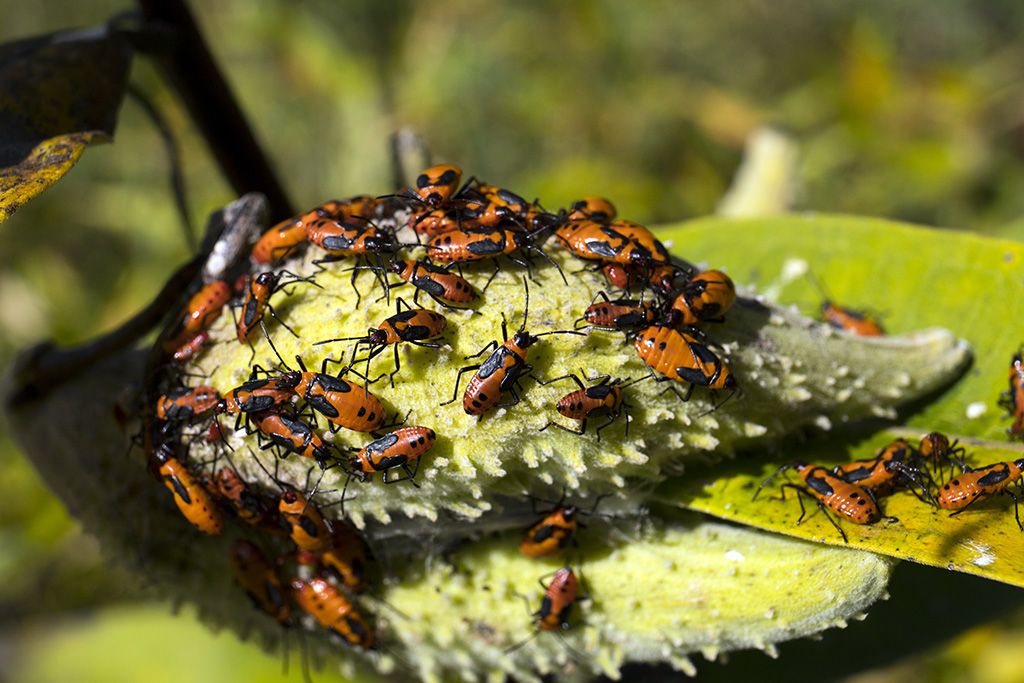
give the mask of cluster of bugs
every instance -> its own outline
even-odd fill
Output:
[[[523,321],[512,334],[502,313],[501,336],[465,359],[475,362],[458,370],[451,399],[438,402],[438,411],[457,401],[461,384],[463,412],[481,419],[496,408],[516,406],[529,380],[539,386],[571,383],[575,387],[556,402],[542,430],[552,427],[580,436],[598,418],[597,441],[624,415],[623,435],[629,435],[629,387],[645,379],[664,384],[684,402],[698,386],[725,395],[711,410],[738,393],[740,385],[701,326],[721,322],[737,298],[732,280],[721,270],[696,271],[672,259],[664,245],[644,226],[616,218],[616,208],[605,198],[589,197],[552,212],[508,190],[468,179],[454,165],[426,168],[412,187],[379,198],[366,195],[330,201],[267,229],[229,278],[204,283],[160,337],[147,373],[141,442],[151,471],[166,486],[184,517],[201,533],[216,535],[238,519],[248,535],[234,545],[231,558],[237,581],[259,610],[287,629],[300,614],[349,646],[374,650],[381,640],[359,599],[373,588],[371,547],[343,517],[350,482],[367,486],[405,482],[416,488],[420,462],[440,437],[430,425],[408,425],[400,407],[389,415],[377,387],[384,378],[392,388],[403,373],[399,347],[444,347],[454,308],[483,315],[481,303],[496,274],[506,268],[522,271]],[[362,336],[301,340],[306,351],[287,363],[273,343],[268,315],[288,334],[300,338],[270,304],[275,293],[297,287],[322,289],[317,276],[337,264],[351,271],[352,304],[359,308],[367,295],[393,302],[394,312]],[[590,376],[583,370],[546,378],[532,376],[531,348],[549,334],[585,336],[589,333],[623,335],[648,371],[641,377]],[[570,330],[528,331],[530,286],[537,268],[547,263],[570,286],[551,250],[563,250],[607,281]],[[253,347],[248,378],[233,388],[189,383],[188,364],[211,343],[211,327],[227,310],[233,315],[237,343]],[[594,514],[601,495],[589,510],[559,502],[527,531],[519,547],[524,556],[539,560],[557,557],[574,544],[580,516]],[[577,573],[566,564],[544,588],[545,596],[532,621],[537,633],[568,628],[572,606],[580,600]],[[325,471],[344,474],[339,516],[328,514],[316,500]],[[279,481],[276,464],[282,458],[307,458],[310,462],[304,487]],[[300,275],[279,267],[285,260],[311,253],[316,272]],[[254,341],[265,337],[277,360],[270,368],[255,364]],[[229,434],[254,435],[260,450],[244,454],[229,445]],[[202,463],[188,455],[195,441],[206,441],[219,455]],[[356,284],[358,272],[371,270],[378,292],[360,292]],[[308,369],[302,356],[320,350],[331,352],[315,372]],[[392,350],[394,370],[376,374],[376,358]],[[364,442],[360,448],[345,446],[336,438],[341,431]],[[259,453],[274,458],[274,468],[265,465]]]
[[[782,472],[793,469],[801,479],[801,484],[786,482],[781,485],[783,499],[786,489],[795,489],[801,509],[797,524],[801,523],[806,513],[801,495],[812,498],[844,540],[848,542],[847,536],[829,510],[842,520],[860,525],[871,525],[883,519],[880,500],[901,488],[911,490],[922,502],[951,512],[950,516],[959,515],[975,502],[998,495],[1007,495],[1013,498],[1016,524],[1024,532],[1017,507],[1018,498],[1009,487],[1016,482],[1019,489],[1024,466],[1024,459],[995,463],[976,468],[964,464],[966,449],[940,432],[933,432],[924,436],[916,447],[900,437],[875,453],[872,458],[850,462],[831,468],[805,462],[796,462],[783,465],[761,483],[754,498]]]

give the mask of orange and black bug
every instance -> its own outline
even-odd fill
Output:
[[[434,236],[428,243],[429,255],[432,260],[450,263],[464,263],[496,258],[503,255],[507,257],[515,263],[529,269],[530,263],[513,255],[519,251],[536,253],[553,265],[560,273],[564,282],[568,284],[558,264],[535,244],[533,233],[523,233],[500,227],[463,228]]]
[[[318,507],[297,491],[283,486],[279,504],[279,511],[290,527],[290,537],[297,547],[305,551],[313,553],[325,553],[333,547],[332,531],[331,527],[320,511]]]
[[[313,280],[282,271],[278,273],[270,271],[259,274],[254,278],[250,278],[242,307],[242,311],[240,319],[237,323],[238,338],[240,343],[249,343],[249,338],[258,325],[262,328],[269,342],[270,338],[263,320],[264,314],[267,310],[284,327],[296,337],[299,337],[289,326],[278,318],[269,301],[272,295],[279,289],[287,284],[300,281],[319,287]],[[281,282],[281,277],[285,274],[291,275],[294,279],[286,283]]]
[[[616,263],[650,270],[656,265],[670,263],[670,258],[663,244],[659,241],[644,227],[628,221],[621,221],[607,225],[590,220],[570,222],[555,229],[555,235],[559,242],[574,255],[582,259]]]
[[[326,580],[321,578],[312,578],[307,581],[295,577],[291,582],[292,596],[298,606],[316,619],[319,624],[338,636],[348,644],[366,649],[372,649],[375,645],[375,633],[346,597]]]
[[[689,400],[695,386],[703,386],[713,389],[732,389],[726,400],[738,390],[738,383],[725,365],[716,355],[690,335],[668,327],[655,325],[642,330],[635,339],[634,346],[639,356],[650,369],[663,374],[666,378],[655,378],[658,382],[670,379],[691,384],[684,396],[680,396],[684,402]]]
[[[208,332],[204,330],[188,341],[180,346],[178,349],[173,352],[173,360],[176,362],[183,362],[195,354],[209,340],[210,336]]]
[[[528,219],[528,215],[533,208],[533,204],[516,194],[508,190],[492,186],[480,185],[472,191],[481,198],[470,198],[466,200],[467,206],[464,220],[468,227],[494,227],[503,226],[521,230],[527,229],[523,219]]]
[[[1000,396],[999,405],[1005,409],[1014,420],[1012,424],[1006,431],[1009,438],[1016,440],[1024,440],[1024,360],[1022,360],[1022,351],[1018,351],[1012,359],[1009,371],[1009,389]]]
[[[536,614],[536,627],[541,630],[552,631],[569,628],[568,622],[572,608],[576,601],[578,593],[578,581],[573,571],[568,567],[558,570],[547,587],[541,581],[541,585],[545,590],[545,596],[542,601],[540,609]]]
[[[433,166],[425,170],[416,178],[415,197],[425,204],[434,207],[449,201],[458,194],[462,170],[454,165],[443,164]]]
[[[842,464],[834,468],[833,472],[845,481],[870,490],[876,497],[890,494],[897,485],[904,485],[911,489],[919,499],[935,504],[926,484],[921,479],[921,472],[913,465],[917,454],[905,439],[898,438],[878,451],[874,457]],[[909,484],[915,484],[921,490],[920,494]]]
[[[328,445],[313,431],[311,426],[293,414],[285,411],[277,412],[266,411],[254,413],[252,418],[257,428],[269,441],[263,448],[278,447],[287,453],[294,453],[307,458],[314,459],[321,468],[327,469],[329,461],[336,461],[338,457],[331,453]]]
[[[247,540],[241,539],[235,542],[231,553],[232,565],[236,580],[250,598],[255,606],[285,626],[291,625],[291,607],[280,581],[272,564],[261,550],[254,544]]]
[[[283,406],[295,395],[299,378],[291,374],[279,377],[252,378],[241,385],[227,392],[218,402],[216,408],[217,414],[231,413],[239,415],[234,429],[240,429],[244,417],[247,425],[249,415],[253,413],[267,411]]]
[[[219,315],[232,296],[231,286],[226,282],[217,280],[203,287],[187,304],[184,313],[164,344],[164,354],[180,354],[185,347],[195,345],[197,350],[208,337],[197,344],[196,339]],[[193,349],[187,354],[192,356]]]
[[[395,369],[390,375],[392,386],[394,385],[393,378],[400,370],[398,343],[403,343],[432,348],[441,348],[441,344],[426,341],[442,335],[447,325],[447,320],[438,313],[425,309],[412,309],[400,296],[396,301],[396,315],[389,317],[375,328],[370,328],[366,337],[340,338],[319,341],[313,345],[317,345],[344,341],[355,340],[350,366],[356,363],[356,355],[360,346],[369,346],[370,350],[365,359],[368,373],[370,361],[382,352],[389,345],[394,347]],[[407,310],[402,310],[403,304]]]
[[[369,553],[366,544],[358,534],[342,522],[335,522],[332,538],[332,548],[319,556],[318,561],[329,573],[334,575],[346,589],[354,593],[362,593],[369,586]]]
[[[600,267],[611,285],[624,290],[632,288],[633,285],[640,280],[640,274],[637,269],[623,264],[611,262],[613,263],[603,263]]]
[[[725,313],[734,304],[736,297],[735,286],[730,278],[723,272],[716,270],[708,270],[694,276],[672,302],[671,309],[673,317],[673,325],[694,325],[700,322],[721,322]]]
[[[938,501],[940,507],[949,510],[955,510],[950,516],[961,514],[969,505],[982,498],[1002,494],[1009,495],[1014,501],[1016,520],[1019,528],[1024,531],[1019,518],[1018,499],[1008,488],[1011,484],[1019,479],[1024,469],[1024,458],[1014,461],[1000,462],[980,468],[966,471],[942,485],[939,490]]]
[[[264,233],[254,246],[251,253],[254,261],[264,264],[273,263],[285,258],[296,251],[301,245],[306,243],[306,219],[311,214],[305,214],[296,218],[292,218],[277,224]]]
[[[161,420],[176,422],[189,421],[217,407],[221,400],[221,396],[215,388],[207,386],[183,387],[160,397],[157,402],[156,409],[156,416]]]
[[[419,237],[431,238],[446,232],[461,229],[467,221],[470,215],[465,206],[445,206],[438,208],[431,208],[428,204],[411,211],[408,224]]]
[[[217,535],[222,532],[224,523],[223,515],[199,480],[191,474],[186,466],[172,455],[165,444],[161,444],[152,454],[159,465],[159,473],[166,487],[170,490],[179,509],[188,521],[201,531],[210,535]]]
[[[432,429],[420,426],[413,426],[398,429],[369,443],[349,459],[349,465],[354,470],[353,474],[365,482],[373,473],[382,472],[384,484],[409,480],[416,486],[414,478],[418,470],[420,456],[430,449],[436,440],[436,434]],[[401,467],[406,476],[389,480],[388,472]],[[416,459],[416,467],[410,470],[409,463]]]
[[[809,273],[809,278],[820,292],[822,296],[821,312],[822,320],[835,328],[860,336],[882,336],[886,334],[882,326],[864,311],[858,311],[850,309],[835,303],[823,284],[813,273]]]
[[[455,401],[462,376],[467,372],[476,371],[468,384],[464,395],[463,406],[467,414],[481,416],[497,405],[515,405],[521,400],[515,388],[518,378],[533,367],[526,362],[529,349],[540,337],[554,332],[531,335],[526,330],[529,301],[529,290],[524,277],[525,299],[523,324],[510,340],[507,333],[507,321],[502,313],[502,333],[505,343],[499,346],[496,341],[492,341],[477,353],[467,357],[466,360],[480,356],[494,347],[494,350],[483,363],[467,366],[459,370],[452,399],[441,404],[446,405]],[[498,404],[506,392],[512,394],[512,401],[507,404]],[[563,333],[581,334],[572,330]]]
[[[553,510],[526,531],[519,547],[520,552],[527,557],[534,559],[556,556],[567,547],[573,541],[575,532],[581,525],[577,519],[577,515],[590,515],[594,513],[601,499],[611,494],[606,494],[598,497],[589,511],[583,511],[574,506],[562,506],[560,501]]]
[[[945,433],[933,432],[922,437],[918,452],[919,458],[926,469],[930,469],[929,475],[939,476],[948,462],[950,466],[950,479],[954,474],[954,466],[959,464],[961,471],[966,471],[962,459],[966,452],[964,447],[957,445],[959,441],[955,440],[951,443]]]
[[[827,468],[802,462],[795,462],[781,467],[760,485],[753,499],[780,473],[786,470],[794,469],[807,486],[802,486],[786,482],[781,485],[783,499],[787,488],[794,488],[798,493],[797,498],[801,508],[801,514],[797,521],[799,526],[806,513],[800,493],[814,497],[819,507],[833,526],[840,532],[844,542],[848,542],[847,536],[828,512],[826,506],[855,524],[871,524],[880,520],[880,512],[872,494],[866,489],[847,482],[830,472]]]
[[[605,292],[601,291],[596,295],[595,299],[576,323],[576,329],[580,328],[579,322],[585,322],[587,327],[594,327],[599,329],[625,331],[637,330],[648,327],[654,324],[658,317],[658,311],[656,307],[644,301],[628,299],[609,300]],[[603,301],[595,301],[599,296]]]
[[[302,371],[294,391],[314,410],[322,415],[330,422],[332,431],[338,426],[355,431],[364,432],[372,432],[383,426],[385,419],[385,410],[379,399],[365,390],[339,376],[333,376],[325,372],[328,361],[326,358],[319,373],[308,372],[299,356],[295,357]]]
[[[418,304],[419,293],[424,292],[444,307],[448,307],[452,304],[471,304],[478,296],[472,285],[462,277],[444,268],[422,260],[391,261],[389,267],[391,271],[415,287],[414,304]],[[391,289],[402,284],[388,285]]]
[[[266,525],[272,529],[275,525],[274,519],[270,509],[259,496],[252,492],[235,471],[228,467],[224,467],[215,476],[212,483],[218,495],[228,502],[241,520],[252,525]]]
[[[566,221],[573,221],[588,220],[600,223],[609,223],[616,218],[616,209],[610,201],[602,197],[592,196],[574,202],[569,208],[566,217]]]
[[[628,380],[624,385],[618,378],[609,383],[610,377],[606,375],[587,379],[591,381],[604,377],[599,384],[588,387],[573,373],[539,383],[544,385],[570,378],[579,386],[579,390],[570,393],[557,400],[556,411],[566,417],[581,421],[578,430],[568,428],[553,421],[548,422],[540,431],[552,426],[577,435],[585,434],[588,419],[603,413],[607,416],[607,421],[597,429],[597,440],[600,441],[600,431],[612,424],[622,414],[626,414],[625,436],[628,436],[629,419],[628,406],[623,397],[622,387],[628,385]]]

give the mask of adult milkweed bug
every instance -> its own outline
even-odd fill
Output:
[[[320,625],[338,636],[348,644],[366,649],[373,649],[375,645],[375,633],[346,597],[326,580],[322,578],[312,578],[307,581],[294,577],[291,583],[293,599],[300,608],[315,618]]]
[[[419,293],[424,292],[444,307],[448,307],[452,304],[469,304],[476,300],[477,294],[472,285],[464,278],[443,268],[422,260],[391,261],[389,267],[391,271],[416,288],[413,303],[418,304]],[[387,285],[391,288],[402,284]]]
[[[801,514],[797,521],[797,525],[801,524],[806,513],[800,493],[809,495],[816,499],[817,504],[830,522],[842,536],[844,542],[848,542],[847,536],[828,512],[826,506],[854,524],[871,524],[880,520],[880,512],[873,496],[868,490],[854,484],[849,483],[831,472],[827,468],[798,461],[781,467],[761,484],[753,496],[755,500],[763,488],[767,485],[782,471],[794,469],[804,482],[805,486],[785,482],[781,486],[783,499],[787,488],[794,488],[798,493],[797,498],[801,508]]]
[[[373,473],[382,472],[385,484],[409,480],[416,486],[414,478],[418,470],[420,456],[430,449],[436,440],[436,434],[432,429],[420,426],[413,426],[400,428],[373,441],[361,449],[358,454],[349,458],[349,465],[364,483]],[[388,480],[388,472],[401,467],[406,476],[396,479]],[[409,469],[409,463],[416,459],[415,469]]]
[[[695,386],[703,386],[713,389],[731,389],[728,399],[739,389],[738,383],[727,367],[713,352],[690,335],[669,327],[655,325],[642,330],[635,339],[634,346],[639,356],[650,369],[663,374],[666,378],[655,378],[658,382],[670,379],[691,384],[684,396],[680,396],[684,402],[690,399]]]
[[[224,524],[223,515],[199,480],[191,474],[187,467],[172,454],[166,444],[162,444],[152,453],[159,468],[159,474],[168,490],[172,493],[176,504],[186,519],[202,532],[211,535],[217,535],[222,532]]]
[[[384,320],[376,329],[370,328],[366,337],[362,337],[329,339],[317,342],[313,345],[319,345],[341,341],[356,340],[353,350],[350,366],[356,363],[356,355],[361,344],[369,346],[370,350],[365,360],[367,364],[367,375],[369,375],[369,362],[382,352],[389,344],[394,347],[395,369],[390,375],[393,387],[393,378],[400,370],[400,365],[398,344],[402,342],[430,348],[440,348],[441,344],[427,342],[441,335],[447,326],[447,320],[438,313],[425,309],[412,309],[400,296],[396,301],[396,314]],[[406,311],[401,310],[404,304]]]
[[[548,422],[540,431],[552,426],[577,435],[585,435],[587,420],[604,412],[608,421],[597,429],[597,440],[600,441],[600,431],[609,426],[622,414],[626,415],[625,437],[628,436],[629,419],[628,406],[623,397],[622,387],[628,385],[629,381],[623,384],[619,378],[609,382],[611,376],[605,375],[586,379],[592,381],[604,377],[599,384],[588,387],[574,373],[538,383],[545,385],[565,379],[571,379],[579,386],[579,390],[570,393],[557,400],[556,411],[564,416],[581,421],[578,430],[568,428],[553,421]]]
[[[873,458],[859,460],[834,467],[833,472],[845,481],[870,490],[877,496],[888,495],[898,485],[903,484],[914,490],[907,482],[918,485],[922,494],[913,493],[923,500],[935,504],[926,484],[920,479],[920,471],[912,464],[916,457],[915,451],[905,439],[898,438],[878,451]]]
[[[524,277],[525,299],[523,324],[510,340],[507,333],[507,321],[502,313],[502,334],[505,342],[499,346],[496,341],[492,341],[477,353],[467,357],[466,360],[480,356],[491,348],[495,349],[483,363],[467,366],[459,370],[452,399],[441,404],[446,405],[455,401],[462,375],[467,372],[476,371],[468,384],[464,395],[463,406],[467,414],[481,416],[497,405],[505,393],[511,393],[513,401],[506,405],[515,405],[521,400],[516,390],[516,382],[522,374],[532,369],[532,365],[526,363],[529,349],[540,337],[554,332],[531,335],[526,330],[529,301],[529,288]],[[563,333],[582,334],[578,332],[566,331]]]
[[[189,421],[217,407],[221,400],[221,396],[215,388],[207,386],[200,386],[196,387],[183,387],[160,397],[157,402],[156,409],[156,416],[160,419],[174,422]]]
[[[998,404],[1005,409],[1014,420],[1010,427],[1006,431],[1009,439],[1024,440],[1024,361],[1021,356],[1023,352],[1019,350],[1012,359],[1009,371],[1009,389],[1001,395]]]
[[[593,515],[601,499],[611,494],[605,494],[597,497],[590,511],[584,511],[574,506],[562,506],[560,501],[553,510],[527,530],[519,546],[519,551],[528,558],[535,559],[556,556],[573,542],[575,533],[580,526],[577,515]]]
[[[248,540],[240,539],[233,545],[231,553],[232,565],[236,580],[250,598],[255,606],[285,626],[291,626],[291,607],[280,581],[272,564],[258,547]]]
[[[179,354],[183,354],[185,348],[192,345],[201,346],[208,338],[208,334],[202,341],[197,343],[197,339],[220,314],[224,306],[231,300],[232,288],[227,282],[216,280],[206,285],[189,300],[180,319],[164,344],[164,354],[175,354],[177,360]],[[192,356],[193,349],[187,354]]]
[[[576,329],[580,328],[579,322],[586,322],[586,326],[609,330],[615,330],[627,332],[648,327],[654,324],[658,317],[658,311],[656,307],[642,300],[622,299],[610,300],[605,292],[600,291],[580,319],[576,323]],[[595,301],[599,296],[603,301]]]
[[[931,468],[930,475],[939,476],[943,470],[946,461],[950,466],[950,478],[953,477],[955,464],[959,464],[962,471],[967,471],[962,461],[966,452],[964,447],[957,445],[959,440],[955,440],[951,443],[945,434],[938,432],[932,432],[922,437],[918,451],[918,456],[925,468]]]
[[[673,323],[669,326],[684,325],[694,325],[700,322],[721,322],[725,313],[732,306],[736,298],[735,286],[730,278],[723,272],[716,270],[708,270],[693,276],[672,302],[670,312],[673,316]]]
[[[955,510],[950,516],[960,514],[970,505],[982,498],[1002,494],[1009,495],[1014,501],[1016,520],[1019,528],[1024,531],[1019,516],[1018,499],[1008,488],[1010,484],[1018,480],[1024,470],[1024,458],[1014,461],[1000,462],[976,469],[970,469],[953,478],[940,487],[938,497],[939,506],[948,510]]]

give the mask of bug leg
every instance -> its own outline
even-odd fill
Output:
[[[462,376],[465,372],[478,370],[480,366],[479,364],[475,365],[469,366],[463,368],[459,371],[452,399],[438,405],[443,406],[449,404],[455,401],[457,397],[460,382]]]
[[[549,427],[554,426],[567,432],[578,435],[583,435],[585,431],[586,420],[583,420],[580,427],[579,431],[566,427],[556,422],[550,421],[546,426],[537,431],[544,431]]]

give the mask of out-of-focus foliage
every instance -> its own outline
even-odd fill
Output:
[[[647,3],[448,3],[310,2],[220,0],[194,4],[201,27],[297,205],[305,206],[355,191],[391,191],[387,138],[407,124],[423,133],[438,157],[494,183],[560,204],[590,193],[614,198],[623,217],[652,224],[711,213],[731,181],[749,132],[769,121],[787,130],[800,147],[798,208],[872,215],[1024,238],[1024,120],[1019,103],[1024,95],[1024,7],[1008,0],[892,3],[703,2]],[[69,343],[114,326],[140,307],[188,253],[170,192],[167,153],[145,113],[130,102],[122,108],[115,144],[93,148],[59,184],[0,226],[0,365],[14,349],[47,336]],[[26,516],[38,521],[19,554],[36,562],[7,564],[4,577],[50,597],[59,589],[79,592],[79,606],[135,593],[118,580],[91,580],[94,563],[75,571],[73,559],[90,557],[62,517],[7,445],[2,446],[4,471],[20,472],[16,491],[0,502],[0,533],[22,534]],[[129,79],[152,99],[180,138],[192,214],[199,217],[234,198],[175,98],[145,60],[135,60]],[[111,0],[48,0],[6,6],[0,36],[3,41],[100,23],[128,4]],[[1006,635],[987,638],[988,647],[959,647],[954,652],[987,652]],[[872,664],[863,659],[842,663],[850,672]],[[16,614],[41,612],[37,604]]]

